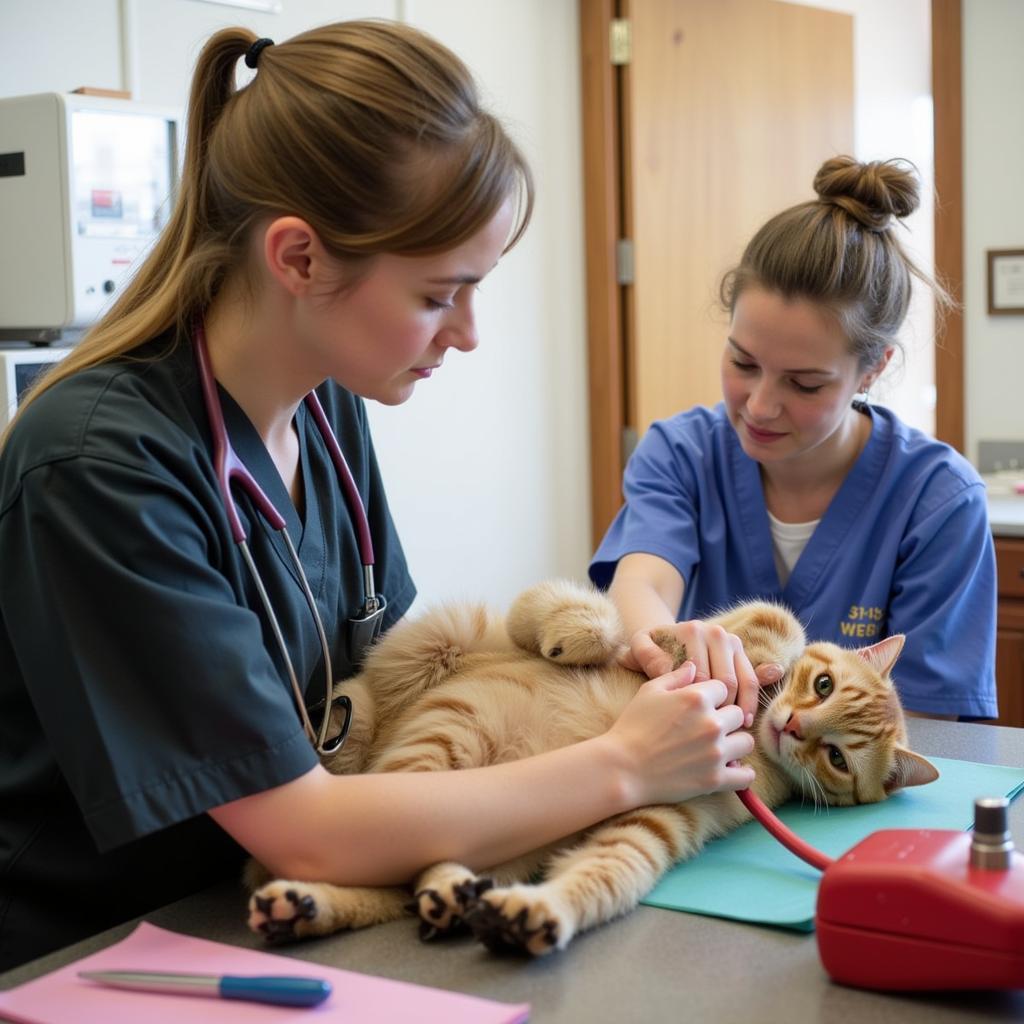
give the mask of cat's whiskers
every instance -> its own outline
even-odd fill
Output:
[[[801,770],[811,783],[811,790],[814,801],[814,806],[815,814],[817,814],[820,808],[820,804],[824,804],[826,815],[828,814],[829,806],[824,790],[817,778],[814,775],[806,766],[801,765]],[[821,800],[819,805],[819,794],[820,792]]]
[[[813,788],[801,783],[799,790],[801,807],[805,806],[809,794],[814,802],[815,813],[817,809],[817,796]],[[803,775],[808,775],[807,769],[803,765],[798,765]]]

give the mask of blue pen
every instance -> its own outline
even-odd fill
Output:
[[[140,991],[225,998],[299,1007],[310,1007],[322,1003],[331,994],[331,985],[327,980],[298,976],[241,976],[132,971],[79,971],[78,976],[107,986]]]

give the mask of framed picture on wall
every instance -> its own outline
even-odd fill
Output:
[[[987,255],[988,313],[994,315],[1024,315],[1024,248],[1013,250],[988,250]]]

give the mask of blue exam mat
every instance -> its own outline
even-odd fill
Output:
[[[668,872],[642,902],[647,905],[805,931],[813,931],[819,872],[782,847],[758,822],[750,821],[725,837],[710,842],[695,859],[681,863]],[[941,773],[939,779],[927,785],[904,790],[878,804],[816,810],[811,806],[791,803],[775,810],[778,816],[801,838],[832,858],[840,856],[874,831],[899,828],[968,829],[973,823],[973,799],[982,796],[1016,796],[1024,787],[1024,769],[929,757]]]

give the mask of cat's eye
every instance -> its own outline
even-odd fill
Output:
[[[813,686],[816,694],[822,698],[826,698],[833,692],[834,684],[831,676],[825,672],[815,678]]]
[[[847,772],[848,768],[847,763],[841,751],[835,745],[828,745],[827,750],[830,764],[839,771]]]

